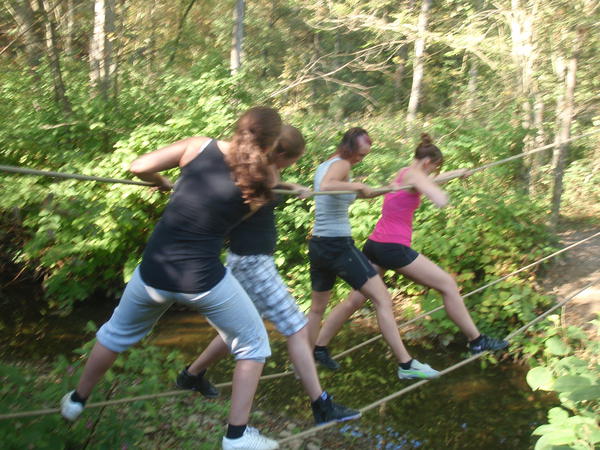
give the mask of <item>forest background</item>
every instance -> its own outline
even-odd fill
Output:
[[[466,180],[448,184],[453,206],[441,211],[426,203],[417,213],[413,246],[456,276],[464,293],[556,250],[556,229],[587,223],[600,224],[600,139],[594,134],[569,142],[569,138],[596,131],[600,125],[598,1],[455,0],[302,1],[280,0],[245,2],[202,0],[129,2],[122,0],[4,0],[0,13],[0,164],[128,179],[127,166],[136,156],[192,134],[226,138],[237,115],[251,105],[264,104],[279,108],[285,120],[303,131],[307,141],[307,154],[283,175],[285,180],[310,185],[316,165],[332,154],[343,132],[351,126],[366,127],[375,142],[372,153],[354,170],[355,177],[371,185],[386,185],[401,166],[410,162],[420,132],[429,132],[445,155],[444,169],[470,168],[556,142],[555,148],[480,172]],[[69,315],[76,304],[94,297],[117,298],[141,255],[142,249],[167,200],[166,195],[139,187],[1,174],[0,222],[2,270],[33,278],[44,287],[39,313]],[[476,322],[488,324],[485,331],[500,335],[530,320],[553,301],[537,288],[535,272],[507,279],[468,300]],[[278,213],[279,244],[275,260],[298,301],[306,308],[310,300],[306,240],[313,220],[313,202],[289,198]],[[586,354],[587,345],[581,334],[556,333],[548,323],[537,330],[539,341],[515,353],[535,365],[545,364],[552,376],[566,376],[548,358],[568,355],[547,350],[543,343],[555,338]],[[403,279],[391,276],[387,281],[409,315],[439,304],[439,297]],[[379,217],[381,199],[355,202],[351,209],[354,237],[360,246]],[[442,314],[433,316],[414,337],[432,335],[444,346],[456,337],[455,326]],[[598,408],[597,376],[593,393],[563,410],[581,418]],[[573,426],[572,436],[594,442],[598,418]],[[598,370],[597,361],[583,358],[585,370]],[[0,319],[0,326],[13,319],[18,309]],[[566,375],[586,378],[572,368]],[[2,295],[2,303],[13,309],[10,299]],[[348,293],[340,286],[336,299]]]

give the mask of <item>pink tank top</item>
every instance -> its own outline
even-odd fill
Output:
[[[385,195],[382,209],[382,214],[373,231],[369,238],[374,241],[384,243],[398,243],[407,246],[411,246],[412,232],[412,228],[414,212],[420,205],[420,193],[412,191],[400,190],[400,191],[389,193]],[[395,180],[396,183],[401,184],[405,173],[408,167],[400,170]]]

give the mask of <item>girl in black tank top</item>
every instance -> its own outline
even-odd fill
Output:
[[[271,200],[270,184],[267,155],[274,147],[281,131],[281,119],[275,109],[256,107],[245,112],[238,121],[231,142],[220,142],[202,137],[185,139],[143,156],[132,163],[131,171],[143,180],[154,183],[160,190],[169,191],[172,186],[169,180],[157,172],[180,166],[181,178],[145,249],[142,262],[126,289],[110,320],[99,329],[97,341],[89,357],[76,390],[65,395],[61,402],[61,414],[69,420],[74,420],[82,413],[85,402],[95,385],[114,362],[119,352],[141,339],[170,304],[180,298],[205,314],[228,342],[237,359],[227,435],[223,439],[223,448],[234,446],[258,448],[277,448],[277,443],[246,427],[254,394],[264,363],[264,358],[270,354],[266,332],[259,316],[248,297],[231,275],[227,275],[219,257],[225,234],[250,211],[259,208]],[[234,316],[237,304],[241,313]],[[209,297],[212,303],[203,305]],[[221,295],[221,300],[213,298]]]

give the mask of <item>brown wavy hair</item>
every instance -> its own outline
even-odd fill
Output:
[[[421,133],[421,141],[418,145],[415,150],[414,158],[420,160],[425,158],[429,158],[433,162],[439,162],[440,167],[443,162],[443,156],[441,151],[438,147],[433,144],[433,141],[430,135],[426,133]]]
[[[282,127],[279,140],[275,148],[272,153],[277,153],[289,159],[301,156],[305,149],[305,139],[298,129],[285,123]]]
[[[260,207],[272,199],[272,194],[270,186],[270,176],[269,163],[267,155],[280,136],[282,125],[281,117],[275,109],[264,107],[253,107],[246,111],[237,121],[234,133],[231,139],[231,147],[224,158],[231,169],[234,181],[241,191],[244,199],[252,208]]]
[[[340,143],[337,148],[336,153],[338,155],[343,159],[350,159],[354,154],[358,152],[359,147],[358,140],[361,136],[365,136],[368,144],[371,145],[371,139],[368,133],[364,128],[355,127],[350,129],[344,134]]]

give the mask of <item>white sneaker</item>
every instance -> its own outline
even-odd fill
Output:
[[[61,401],[61,415],[66,419],[70,421],[75,421],[81,414],[85,406],[82,403],[71,400],[71,395],[76,391],[72,391],[64,395]]]
[[[271,439],[265,437],[260,434],[257,429],[248,426],[241,438],[235,439],[230,439],[223,436],[222,443],[222,450],[271,450],[278,449],[279,447],[278,443]]]
[[[420,363],[418,360],[414,359],[413,358],[410,369],[402,369],[400,365],[398,368],[398,377],[401,379],[428,379],[435,378],[439,377],[440,373],[436,370],[432,368],[427,364]]]

